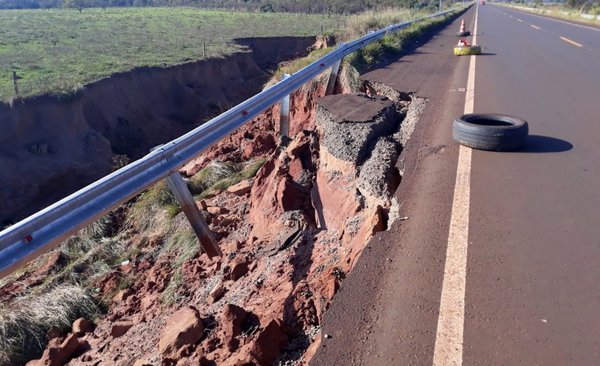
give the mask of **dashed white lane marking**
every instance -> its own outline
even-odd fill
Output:
[[[535,29],[538,30],[542,29],[541,28],[535,25],[531,24],[530,26]]]
[[[568,38],[561,36],[558,37],[562,40],[564,40],[563,41],[578,47],[583,47],[583,45],[572,40]]]
[[[435,344],[434,349],[433,366],[461,366],[463,358],[463,342],[465,298],[469,219],[470,187],[471,157],[471,149],[460,145],[459,151],[457,171],[451,215],[445,266]],[[474,95],[476,56],[471,56],[470,60],[464,108],[465,114],[474,112]],[[475,17],[473,44],[476,44],[478,17],[478,6]]]
[[[523,22],[523,20],[519,18],[516,19],[518,20],[516,21]]]
[[[600,28],[597,28],[584,25],[570,22],[553,18],[545,16],[538,15],[530,12],[525,13],[525,14],[542,19],[554,21],[570,25],[577,27],[584,28],[600,32]]]

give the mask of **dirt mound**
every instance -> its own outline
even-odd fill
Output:
[[[22,101],[12,106],[0,103],[0,124],[4,130],[0,137],[0,179],[3,183],[0,189],[0,224],[16,221],[52,203],[111,171],[123,158],[136,159],[148,153],[149,149],[179,136],[258,92],[269,78],[268,69],[276,67],[278,62],[304,55],[315,42],[315,37],[279,37],[273,38],[239,39],[240,44],[247,46],[250,52],[238,53],[222,59],[211,59],[165,68],[141,68],[125,73],[117,74],[89,85],[70,96],[42,96]]]

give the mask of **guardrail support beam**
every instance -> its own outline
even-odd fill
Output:
[[[165,179],[169,187],[175,196],[198,238],[202,249],[209,257],[222,256],[222,252],[217,243],[209,228],[192,195],[189,190],[185,181],[179,172],[176,172],[165,178]]]
[[[331,72],[329,77],[326,91],[325,95],[331,95],[334,93],[335,87],[336,82],[338,77],[342,61],[343,61],[343,57],[333,64],[331,68]],[[340,50],[346,45],[343,42],[338,45],[338,50]]]
[[[290,95],[288,94],[281,100],[280,105],[280,137],[284,138],[289,138],[290,110]],[[282,80],[288,79],[290,76],[290,74],[284,74]]]
[[[339,60],[332,66],[325,95],[329,95],[333,94],[338,76],[342,60]]]

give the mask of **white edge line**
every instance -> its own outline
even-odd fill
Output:
[[[463,358],[464,313],[465,305],[466,280],[470,195],[471,149],[460,144],[456,177],[448,238],[448,242],[442,289],[433,360],[433,366],[461,366]],[[474,95],[476,56],[471,56],[470,59],[464,110],[465,114],[474,112]],[[476,44],[477,36],[478,12],[479,8],[477,5],[475,18],[473,44]]]

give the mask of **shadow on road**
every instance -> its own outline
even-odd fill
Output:
[[[529,135],[528,138],[526,147],[518,152],[533,153],[553,153],[569,151],[573,148],[573,145],[567,141],[556,138],[546,136],[534,135]]]

